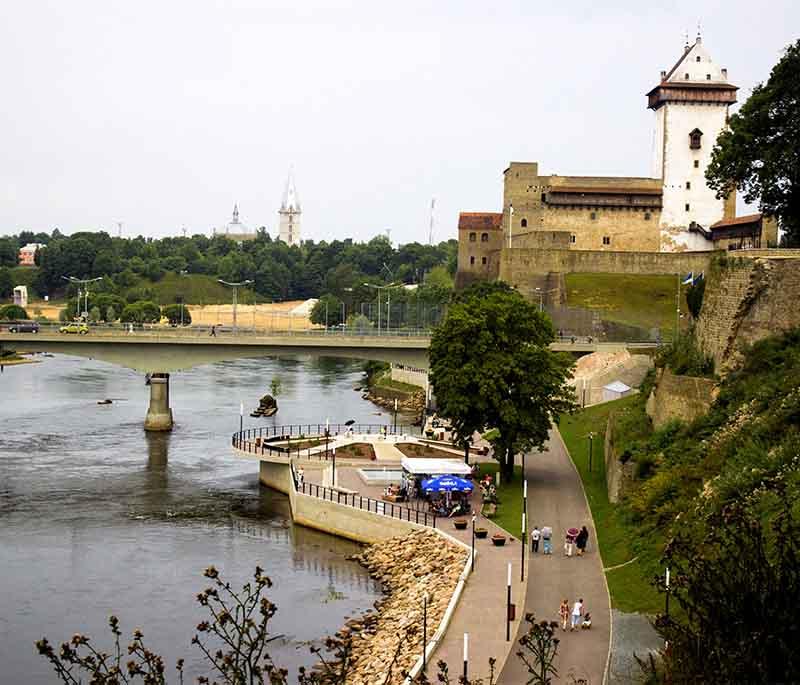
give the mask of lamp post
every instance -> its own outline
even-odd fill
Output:
[[[468,633],[464,633],[463,658],[463,682],[466,683],[468,682]]]
[[[589,472],[593,471],[592,470],[593,443],[593,436],[594,438],[593,432],[589,432],[588,436],[589,443],[588,466]]]
[[[423,596],[423,642],[422,640],[423,662],[422,669],[425,673],[427,666],[427,614],[428,594],[426,591]]]
[[[394,408],[393,427],[393,431],[396,436],[397,433],[397,420],[398,404],[398,400],[396,397],[394,400]]]
[[[336,485],[336,466],[335,461],[336,451],[336,447],[334,446],[331,451],[332,455],[332,483],[335,488]]]
[[[84,286],[83,294],[85,297],[85,301],[84,312],[88,320],[88,294],[89,296],[88,284],[102,280],[102,278],[98,277],[90,279],[79,279],[73,276],[62,276],[62,279],[74,283],[78,284],[78,309],[80,309],[81,285]],[[75,313],[80,314],[80,311]]]
[[[669,610],[670,588],[670,570],[667,566],[665,576],[665,587],[666,591],[665,598],[665,615],[668,620],[669,617]]]
[[[473,514],[471,519],[472,527],[471,552],[471,572],[474,572],[475,568],[475,530],[476,516],[477,515]]]
[[[387,289],[387,315],[389,315],[390,297],[390,289],[395,288],[402,287],[403,284],[396,284],[392,283],[382,286],[371,284],[365,282],[361,285],[377,290],[378,298],[378,319],[377,324],[378,332],[380,335],[381,327],[381,309],[380,290]],[[388,334],[389,328],[389,317],[387,316],[387,321],[386,329]]]
[[[521,526],[522,524],[521,531],[521,582],[524,582],[525,563],[526,545],[526,514],[524,510],[521,515],[522,519]]]
[[[329,448],[329,434],[330,436],[329,427],[329,420],[327,417],[326,420],[325,436],[326,452],[326,461],[328,460]]]
[[[232,301],[233,309],[232,313],[233,323],[233,330],[235,334],[237,331],[237,315],[238,293],[238,288],[251,284],[253,281],[249,279],[241,282],[228,282],[222,279],[217,279],[219,283],[226,285],[232,288]]]
[[[506,642],[510,641],[511,613],[511,578],[512,566],[511,562],[508,562],[507,573],[507,605],[506,636]]]
[[[240,432],[239,430],[240,436],[240,442],[242,438],[243,428],[243,423],[244,405],[242,400],[240,403]]]

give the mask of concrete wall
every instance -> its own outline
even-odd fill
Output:
[[[289,494],[291,489],[291,483],[290,470],[287,462],[285,463],[277,461],[265,461],[261,460],[259,468],[259,480],[264,485],[285,494]]]
[[[716,371],[723,373],[738,364],[742,345],[751,344],[763,338],[800,325],[800,255],[793,252],[789,257],[771,259],[728,257],[715,260],[713,268],[706,272],[707,281],[702,308],[696,330],[698,342],[702,350],[714,359]]]
[[[428,374],[427,370],[422,368],[399,364],[391,364],[391,379],[400,382],[416,386],[422,389],[427,388]]]
[[[678,376],[665,369],[658,369],[656,385],[647,401],[646,408],[655,428],[659,428],[674,420],[680,420],[688,423],[707,413],[713,402],[716,395],[716,382],[712,379],[687,376]]]

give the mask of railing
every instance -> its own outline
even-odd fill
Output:
[[[250,454],[266,454],[287,457],[294,455],[299,458],[305,453],[308,458],[316,457],[321,460],[331,459],[330,449],[321,450],[332,438],[350,433],[358,435],[392,436],[421,435],[422,428],[405,424],[341,424],[319,424],[293,424],[278,426],[268,426],[247,429],[233,434],[231,444],[235,448]],[[319,440],[318,444],[311,446],[304,446],[300,443],[295,448],[291,444],[292,437],[300,441],[309,440]],[[287,442],[287,445],[278,445],[277,442]]]
[[[298,483],[296,474],[292,467],[292,477],[297,491],[309,495],[328,501],[386,516],[430,527],[436,528],[436,515],[390,502],[378,500],[355,493],[342,492],[338,490],[313,483],[304,482]]]

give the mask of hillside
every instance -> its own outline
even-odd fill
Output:
[[[161,305],[175,303],[180,296],[186,303],[199,305],[210,304],[221,304],[232,303],[232,292],[231,288],[220,283],[214,277],[201,274],[190,274],[182,275],[172,272],[167,272],[158,282],[153,282],[143,279],[134,286],[125,291],[124,296],[132,292],[135,294],[142,290],[149,290],[152,294],[151,299]],[[247,288],[240,288],[238,294],[238,301],[242,304],[252,304],[256,296],[254,292]]]

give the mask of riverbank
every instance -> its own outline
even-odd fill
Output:
[[[372,362],[364,366],[365,379],[363,384],[356,386],[355,390],[364,392],[363,398],[389,411],[395,411],[395,400],[397,404],[397,412],[406,415],[412,415],[418,419],[415,425],[421,425],[425,403],[425,390],[415,385],[393,380],[391,376],[391,371],[388,364],[376,362]]]

